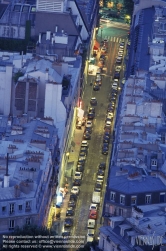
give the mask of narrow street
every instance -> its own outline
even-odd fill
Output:
[[[102,162],[106,162],[106,167],[103,185],[101,193],[101,202],[99,206],[98,212],[98,216],[96,221],[95,234],[95,239],[97,239],[99,231],[99,227],[103,225],[102,218],[102,210],[104,197],[107,181],[108,171],[112,146],[113,137],[111,136],[108,155],[103,155],[102,150],[103,138],[105,121],[107,112],[107,107],[109,103],[109,95],[111,92],[111,83],[113,83],[114,72],[115,68],[115,63],[119,46],[120,41],[124,38],[127,43],[127,32],[126,25],[120,25],[120,28],[116,27],[112,27],[112,25],[108,25],[102,24],[102,33],[100,27],[97,37],[97,41],[100,42],[104,39],[108,39],[108,47],[104,69],[105,69],[102,74],[102,84],[99,91],[93,91],[93,85],[89,85],[95,81],[95,76],[89,74],[85,80],[85,87],[82,102],[82,108],[85,112],[85,117],[87,116],[88,110],[90,106],[90,101],[91,97],[96,97],[97,101],[97,105],[93,107],[95,107],[95,117],[93,120],[93,127],[90,141],[88,139],[89,147],[88,154],[86,159],[84,171],[79,194],[74,212],[73,221],[73,225],[70,229],[73,236],[85,236],[85,242],[86,244],[87,226],[90,205],[92,202],[92,194],[96,183],[98,166]],[[59,222],[55,220],[54,225],[55,225],[59,235],[61,235],[64,229],[64,222],[66,215],[66,211],[68,206],[68,202],[70,195],[70,190],[72,187],[72,177],[69,181],[69,192],[66,196],[63,203],[61,218]],[[74,171],[76,168],[76,166],[82,139],[84,128],[81,130],[75,128],[75,136],[74,140],[77,147],[77,149],[74,154],[69,157],[69,161],[73,161],[74,166],[75,164]],[[123,67],[122,65],[121,78],[123,78]],[[100,52],[98,53],[96,62],[100,55]],[[116,110],[115,108],[114,121],[116,116]],[[113,134],[113,125],[111,130]],[[125,26],[123,30],[121,26]]]

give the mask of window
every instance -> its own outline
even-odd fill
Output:
[[[115,201],[115,192],[111,192],[110,196],[110,200],[113,201]]]
[[[11,203],[10,206],[10,214],[14,213],[14,203]]]
[[[18,207],[20,212],[22,209],[22,205],[19,205]]]
[[[156,159],[152,159],[151,162],[152,167],[153,166],[157,166],[157,160]]]
[[[123,204],[124,206],[125,202],[125,196],[124,195],[120,195],[120,204]]]
[[[6,210],[6,206],[2,206],[2,212],[5,212]]]
[[[137,196],[131,196],[131,205],[136,205]]]
[[[31,224],[31,219],[30,218],[26,218],[26,224],[29,225]]]
[[[15,221],[14,220],[10,220],[9,223],[9,229],[14,229],[15,225]]]
[[[26,209],[29,209],[30,207],[30,201],[26,201]]]
[[[151,195],[146,195],[145,199],[145,203],[148,204],[152,203],[151,202]]]
[[[164,203],[165,201],[165,192],[161,192],[163,193],[160,193],[160,203]]]

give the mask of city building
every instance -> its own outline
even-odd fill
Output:
[[[9,233],[17,226],[21,227],[25,224],[35,224],[39,226],[46,226],[52,198],[55,193],[57,175],[53,166],[56,156],[56,152],[58,148],[58,139],[57,130],[55,126],[39,119],[34,119],[29,122],[27,120],[27,115],[17,117],[1,117],[1,123],[0,127],[6,125],[6,132],[1,133],[0,150],[0,161],[1,165],[0,168],[0,234]]]
[[[132,207],[132,212],[131,217],[125,219],[124,217],[120,216],[114,216],[110,217],[108,222],[108,226],[104,226],[99,229],[99,244],[98,246],[100,250],[105,251],[113,250],[116,251],[136,251],[165,250],[166,241],[166,237],[165,230],[166,232],[165,217],[165,208],[166,204],[159,204],[149,205],[137,207]]]
[[[165,142],[165,134],[166,130],[165,125],[165,75],[165,20],[165,7],[155,5],[142,9],[135,14],[131,29],[131,44],[128,51],[129,57],[126,74],[127,78],[118,102],[118,107],[115,124],[115,137],[106,192],[103,212],[105,217],[105,223],[107,226],[109,216],[122,216],[125,218],[131,217],[132,213],[132,206],[134,205],[139,207],[148,204],[160,204],[165,202],[166,186],[166,182],[165,155],[166,151]]]

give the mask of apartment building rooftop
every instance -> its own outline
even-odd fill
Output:
[[[126,194],[131,194],[135,193],[135,194],[147,192],[159,191],[164,190],[165,192],[165,185],[162,180],[158,177],[148,175],[148,174],[144,168],[138,168],[131,166],[127,165],[126,164],[124,168],[119,167],[115,167],[111,168],[109,179],[109,182],[108,189],[125,193]]]

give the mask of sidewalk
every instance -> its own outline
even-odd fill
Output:
[[[73,137],[73,141],[75,144],[75,145],[71,147],[71,152],[70,152],[68,161],[66,165],[65,170],[67,170],[68,171],[66,176],[63,176],[60,182],[60,187],[64,187],[67,181],[68,185],[68,192],[65,196],[63,200],[62,205],[60,209],[60,218],[59,220],[55,217],[53,221],[54,226],[56,229],[58,235],[61,235],[63,226],[63,222],[66,217],[66,212],[68,207],[68,203],[70,196],[70,191],[72,187],[73,177],[72,177],[75,172],[76,168],[76,165],[78,158],[80,150],[82,138],[83,136],[84,128],[83,126],[81,130],[77,129],[75,129]],[[56,214],[56,207],[55,209],[55,216]]]

